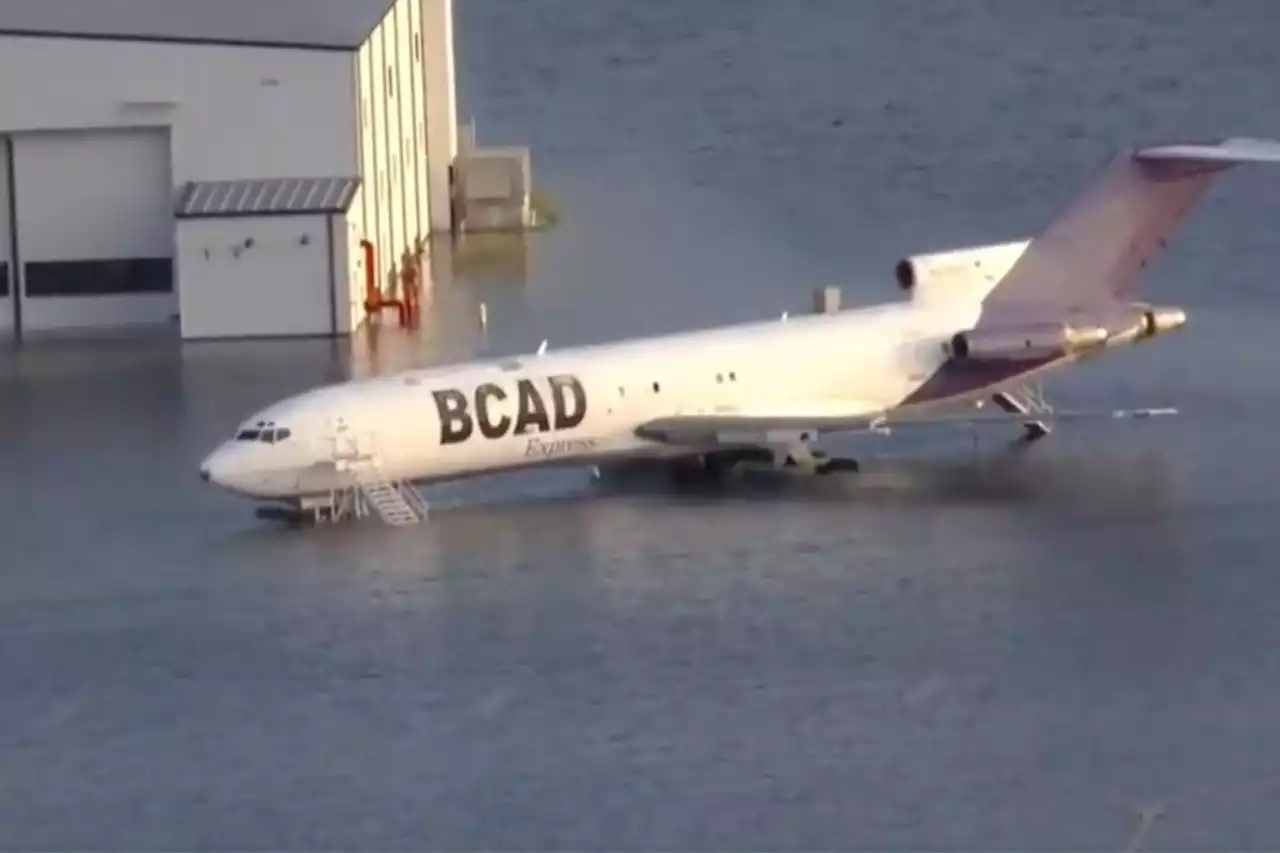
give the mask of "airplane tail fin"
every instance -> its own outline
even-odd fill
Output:
[[[1113,157],[1097,178],[1031,242],[1028,247],[985,299],[984,307],[1070,308],[1134,299],[1149,261],[1167,245],[1167,240],[1221,172],[1242,163],[1280,163],[1280,141],[1233,137],[1217,143],[1164,145],[1123,151]]]

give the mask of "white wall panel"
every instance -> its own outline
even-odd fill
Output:
[[[351,175],[356,170],[355,96],[351,54],[237,46],[105,41],[0,36],[0,80],[11,81],[0,104],[0,131],[173,125],[173,179],[179,184],[188,180]],[[39,81],[39,85],[18,85],[16,81]]]
[[[376,102],[373,43],[370,39],[363,45],[359,53],[357,66],[363,113],[362,120],[361,151],[363,180],[359,194],[363,213],[363,236],[376,241],[379,233],[378,187],[380,162],[378,155],[376,126],[379,113]]]
[[[430,180],[426,131],[426,93],[422,9],[421,0],[405,0],[410,11],[412,48],[413,52],[412,72],[414,89],[412,125],[413,165],[415,176],[415,204],[419,225],[419,233],[425,236],[436,230],[431,217]]]
[[[388,280],[388,288],[394,288],[394,274],[399,264],[400,247],[404,246],[405,236],[402,198],[403,176],[399,126],[399,101],[403,98],[398,77],[395,10],[394,6],[379,28],[379,38],[382,45],[382,72],[384,83],[383,113],[385,125],[384,148],[387,158],[387,195],[383,202],[389,214],[390,225],[387,243],[381,258],[381,264]]]
[[[416,159],[413,146],[415,103],[421,92],[415,73],[413,38],[412,0],[398,0],[393,9],[395,41],[395,61],[397,85],[397,96],[394,103],[398,122],[396,140],[400,163],[400,185],[399,200],[404,231],[404,243],[410,247],[422,232],[419,227],[416,205],[417,195]]]
[[[330,275],[334,254],[328,240],[328,226],[324,215],[248,217],[179,220],[177,234],[180,259],[181,327],[183,338],[204,338],[332,334],[334,319],[334,296]],[[339,326],[347,295],[337,293]],[[340,235],[346,226],[335,222],[335,234]]]
[[[423,39],[427,148],[429,160],[431,219],[433,231],[447,231],[450,223],[448,169],[457,154],[457,119],[454,62],[453,21],[453,0],[419,0],[423,17]]]
[[[356,230],[343,215],[335,215],[331,217],[328,235],[332,266],[334,323],[338,334],[346,334],[355,330],[363,317],[363,301],[364,287],[363,280],[352,277],[353,253],[359,254],[359,246],[352,247],[350,237]]]
[[[367,80],[365,75],[360,72],[360,67],[367,53],[367,45],[357,55],[352,70],[355,81],[354,85],[357,95],[357,124],[356,131],[360,174],[367,176],[370,172],[369,165],[368,114],[369,110]],[[364,233],[369,214],[366,202],[366,194],[361,187],[356,193],[346,215],[348,233],[347,238],[349,243],[351,233]],[[356,259],[350,259],[353,264]]]
[[[373,241],[379,252],[375,264],[379,286],[385,293],[388,289],[387,266],[385,258],[386,249],[391,243],[392,228],[390,211],[387,202],[389,195],[389,163],[386,141],[386,83],[385,62],[380,28],[370,38],[370,59],[367,69],[371,93],[371,113],[370,118],[372,141],[377,170],[375,179],[371,174],[366,181],[366,191],[373,190],[373,203],[376,209],[375,234]]]

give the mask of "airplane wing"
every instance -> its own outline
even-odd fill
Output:
[[[881,407],[869,403],[837,400],[811,403],[792,403],[764,409],[732,409],[667,416],[648,421],[635,429],[639,437],[671,444],[698,445],[756,445],[778,442],[780,433],[795,433],[852,430],[863,428],[883,414]]]
[[[915,428],[1007,423],[1017,425],[1035,422],[1046,423],[1076,420],[1104,420],[1135,419],[1178,414],[1176,408],[1152,408],[1097,410],[1072,410],[1024,412],[986,412],[979,410],[929,414],[888,413],[881,411],[866,411],[862,413],[823,411],[819,405],[806,412],[800,407],[782,411],[741,412],[730,414],[697,414],[669,416],[652,420],[639,426],[635,432],[640,437],[669,444],[693,447],[729,446],[776,446],[794,443],[803,432],[813,437],[824,432],[867,432],[887,434],[899,428]]]

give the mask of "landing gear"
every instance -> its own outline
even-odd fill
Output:
[[[859,463],[854,459],[846,457],[834,457],[813,447],[811,435],[807,432],[799,435],[796,441],[774,452],[774,466],[820,476],[841,472],[856,472],[860,470]]]
[[[813,448],[807,436],[795,445],[781,450],[762,449],[737,452],[739,457],[732,464],[741,462],[754,463],[776,470],[790,471],[804,474],[823,475],[842,472],[859,472],[860,466],[855,458],[831,456],[824,452]],[[722,458],[727,454],[719,454]]]
[[[736,474],[769,474],[826,475],[844,472],[858,472],[861,466],[854,458],[834,457],[812,447],[809,432],[783,438],[774,438],[757,446],[741,446],[664,459],[641,458],[628,462],[615,462],[601,468],[593,467],[589,471],[594,480],[600,480],[603,472],[611,480],[618,476],[623,482],[631,475],[650,476],[657,475],[675,485],[703,487],[724,484]]]
[[[999,391],[992,395],[991,400],[1002,410],[1011,414],[1021,414],[1028,415],[1028,419],[1023,422],[1023,433],[1019,440],[1022,444],[1031,444],[1049,435],[1051,430],[1047,422],[1034,416],[1039,415],[1050,415],[1054,409],[1046,400],[1041,386],[1037,383],[1018,392],[1008,391]]]

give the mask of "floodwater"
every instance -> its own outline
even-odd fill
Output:
[[[580,471],[527,473],[429,490],[439,510],[427,526],[290,532],[254,522],[248,506],[199,482],[198,459],[254,407],[349,371],[578,342],[805,310],[813,286],[841,284],[847,305],[892,298],[891,265],[902,253],[1021,237],[1044,221],[1118,144],[1236,134],[1280,137],[1278,12],[1265,0],[1033,3],[1010,0],[706,0],[468,0],[456,10],[463,103],[487,144],[531,144],[536,181],[557,199],[563,223],[479,271],[442,269],[420,341],[346,347],[319,341],[178,346],[163,336],[33,344],[0,362],[0,564],[0,845],[24,849],[817,849],[1261,849],[1280,842],[1280,536],[1280,464],[1274,451],[1280,392],[1275,345],[1280,169],[1227,174],[1150,273],[1149,297],[1186,306],[1193,320],[1183,332],[1049,383],[1055,402],[1066,406],[1179,405],[1180,419],[1069,425],[1029,453],[1011,457],[989,438],[976,454],[962,437],[918,447],[880,438],[858,445],[866,476],[819,483],[750,483],[717,492],[594,488]],[[489,305],[488,335],[477,332],[478,303]]]

